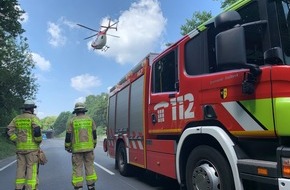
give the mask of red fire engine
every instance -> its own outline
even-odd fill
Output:
[[[273,189],[290,190],[290,21],[290,0],[243,0],[236,3],[224,12],[192,31],[160,54],[149,54],[138,64],[116,85],[110,91],[108,110],[108,121],[107,138],[104,142],[104,147],[108,154],[115,159],[116,166],[122,175],[127,175],[133,165],[178,180],[181,189],[194,190],[214,190]]]

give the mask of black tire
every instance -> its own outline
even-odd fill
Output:
[[[127,158],[126,149],[124,143],[120,143],[118,147],[117,154],[117,163],[120,174],[124,176],[129,176],[130,174],[130,169],[131,169],[129,164],[127,162]]]
[[[220,152],[213,148],[209,146],[205,145],[201,145],[192,150],[189,156],[186,166],[186,184],[187,190],[233,190],[235,189],[234,185],[233,176],[228,162]]]

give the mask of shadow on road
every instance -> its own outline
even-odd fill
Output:
[[[139,181],[141,181],[152,187],[157,190],[179,190],[180,188],[178,183],[177,180],[172,179],[155,173],[154,172],[146,171],[143,169],[138,168],[134,168],[134,174],[132,177],[136,178]]]

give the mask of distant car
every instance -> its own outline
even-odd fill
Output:
[[[46,134],[42,134],[42,139],[45,139],[43,140],[47,139],[47,138]]]

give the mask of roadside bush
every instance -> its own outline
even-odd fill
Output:
[[[10,156],[16,155],[15,154],[16,148],[14,144],[10,141],[8,140],[6,136],[1,133],[0,138],[0,160],[1,160]]]

